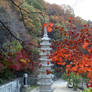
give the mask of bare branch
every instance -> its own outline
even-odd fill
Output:
[[[22,40],[16,37],[6,25],[0,20],[0,22],[2,25],[10,34],[11,35],[17,40],[19,41],[23,41]]]

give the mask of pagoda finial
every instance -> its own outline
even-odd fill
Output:
[[[47,37],[48,37],[47,31],[47,27],[44,27],[44,35],[42,36]]]

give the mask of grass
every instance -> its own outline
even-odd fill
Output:
[[[32,85],[34,86],[29,86],[28,90],[29,89],[31,91],[36,88],[38,88],[38,86],[36,85]]]

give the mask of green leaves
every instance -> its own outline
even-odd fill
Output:
[[[65,80],[68,80],[68,77],[66,73],[65,73],[63,74],[62,74],[61,78]]]
[[[85,90],[82,91],[84,92],[92,92],[92,88],[88,88]]]
[[[22,6],[23,9],[24,7],[27,11],[31,12],[35,12],[35,8],[31,5],[30,5],[25,2]]]
[[[21,44],[16,40],[13,41],[9,43],[4,43],[3,48],[4,46],[4,50],[5,49],[9,52],[13,54],[21,50],[22,48]]]
[[[77,74],[76,74],[72,72],[71,74],[70,72],[70,75],[73,80],[73,82],[77,84],[81,82],[81,77],[82,79],[81,75]]]
[[[43,8],[40,1],[36,0],[27,0],[28,4],[33,6],[33,7],[38,9],[40,10],[44,9]]]

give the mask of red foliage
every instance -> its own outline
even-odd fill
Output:
[[[54,25],[51,21],[49,24],[50,27],[53,27]]]
[[[4,66],[1,62],[0,65],[0,73],[4,68]]]
[[[68,18],[70,19],[71,21],[73,17],[72,16]]]
[[[20,71],[26,69],[30,69],[31,63],[30,59],[27,53],[22,49],[22,50],[16,53],[15,54],[15,55],[10,54],[9,53],[5,59],[6,60],[8,64],[8,68],[13,70],[16,71]]]
[[[84,73],[88,72],[88,75],[87,76],[90,80],[91,82],[92,76],[92,45],[91,47],[92,43],[91,45],[92,41],[92,33],[90,33],[90,30],[86,28],[87,26],[88,25],[84,25],[84,27],[79,33],[77,30],[71,31],[73,30],[69,30],[68,32],[63,31],[65,30],[62,31],[62,27],[58,26],[54,28],[57,29],[61,30],[60,31],[61,37],[62,35],[62,33],[65,32],[65,36],[64,34],[65,38],[61,41],[59,41],[53,44],[53,48],[55,46],[57,47],[55,52],[53,54],[52,52],[51,60],[56,64],[61,66],[65,66],[66,67],[66,71],[69,72],[75,72],[80,74],[84,74]],[[71,22],[72,18],[72,16],[69,21]]]
[[[49,65],[50,64],[49,60],[47,64]]]
[[[47,75],[53,73],[49,70],[46,70],[46,73]]]
[[[44,22],[43,27],[46,27],[48,25],[45,23]]]
[[[23,68],[19,65],[21,64],[12,64],[8,67],[11,69],[15,71],[19,71]]]
[[[86,85],[89,89],[91,87],[92,89],[92,82],[87,82]]]
[[[86,50],[88,45],[90,44],[88,42],[84,42],[83,46],[81,47],[84,48]]]
[[[41,67],[42,67],[42,64],[38,65]]]

